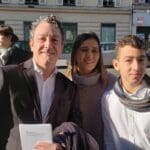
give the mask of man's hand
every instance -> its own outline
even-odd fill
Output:
[[[63,148],[58,144],[54,143],[50,143],[46,141],[39,141],[35,144],[34,149],[35,150],[63,150]]]

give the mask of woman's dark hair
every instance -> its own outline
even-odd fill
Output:
[[[73,77],[73,74],[77,72],[78,65],[76,60],[77,54],[78,51],[83,42],[90,39],[94,39],[96,42],[97,40],[97,42],[99,46],[99,56],[100,56],[97,64],[94,70],[95,71],[99,72],[101,75],[101,79],[103,80],[104,78],[104,74],[105,70],[104,68],[102,55],[101,50],[100,42],[98,37],[94,32],[91,32],[87,33],[83,33],[77,36],[74,43],[72,48],[71,59],[71,64],[72,68],[71,73]]]

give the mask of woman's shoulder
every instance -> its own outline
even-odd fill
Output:
[[[117,76],[109,72],[107,72],[107,78],[108,80],[107,85],[107,89],[106,87],[107,90],[112,89],[117,79]]]

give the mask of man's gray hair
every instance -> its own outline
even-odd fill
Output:
[[[61,23],[56,17],[57,16],[51,15],[47,15],[49,16],[40,16],[39,18],[32,22],[31,27],[30,34],[30,38],[31,40],[34,36],[34,33],[36,28],[41,22],[45,21],[50,24],[54,24],[57,28],[59,28],[60,31],[62,36],[62,40],[64,40],[64,34],[63,29]]]

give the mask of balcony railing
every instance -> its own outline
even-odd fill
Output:
[[[25,3],[27,5],[39,5],[38,0],[26,0]]]
[[[116,4],[112,1],[108,1],[104,0],[103,3],[103,7],[114,7],[115,5]]]

